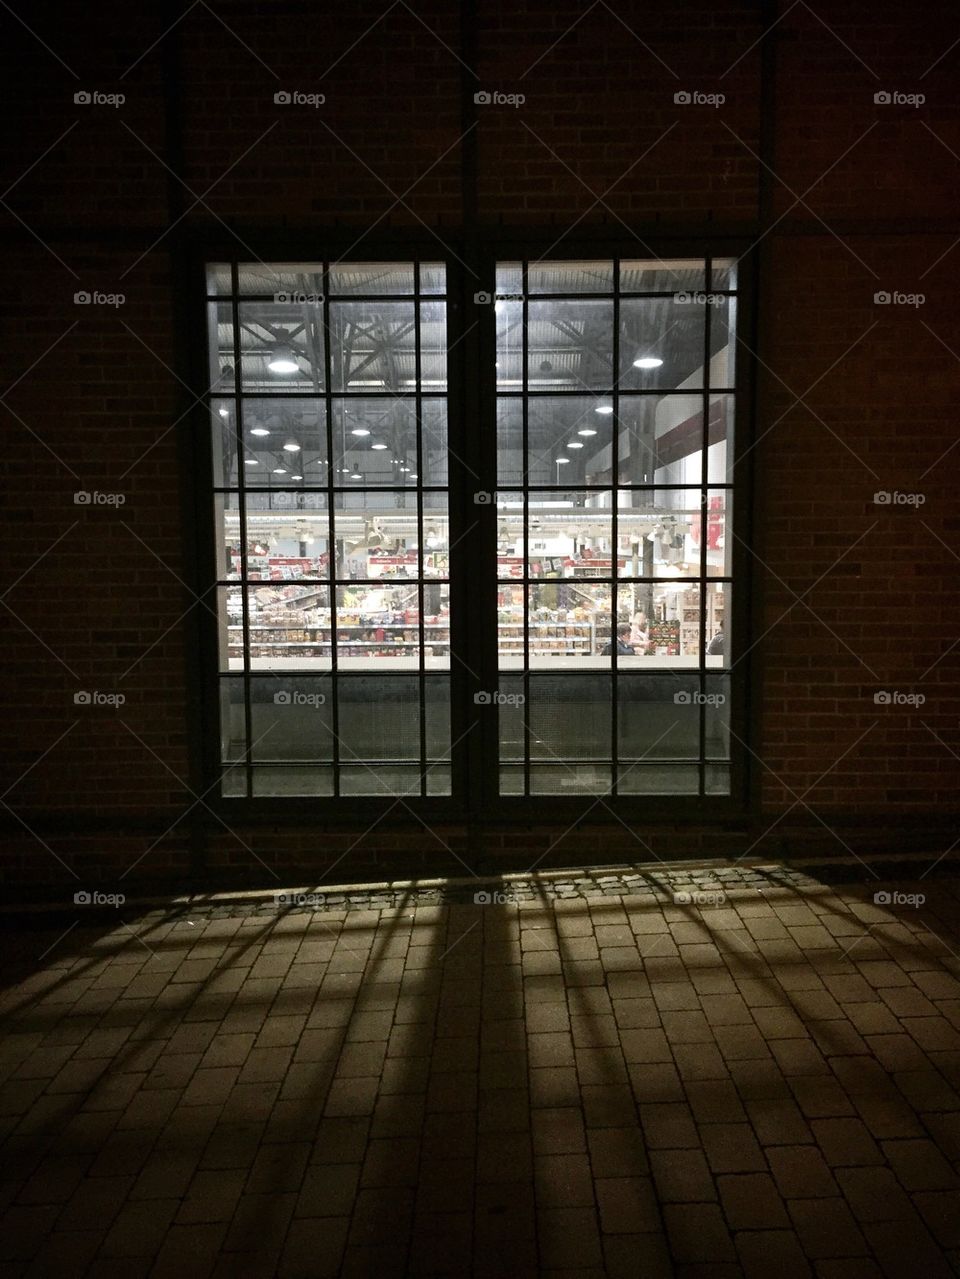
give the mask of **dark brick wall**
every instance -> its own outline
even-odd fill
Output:
[[[54,4],[4,19],[8,124],[2,144],[4,430],[2,759],[5,773],[1,873],[9,880],[73,884],[73,876],[184,877],[204,858],[212,876],[269,878],[263,865],[385,875],[545,856],[545,865],[565,861],[911,843],[946,848],[958,777],[958,519],[955,506],[960,340],[956,320],[960,154],[955,6],[942,0],[913,13],[897,3],[579,5],[518,0],[479,4],[473,46],[462,44],[461,5],[242,3],[154,7]],[[173,284],[182,240],[204,230],[256,252],[257,227],[308,229],[322,246],[325,226],[406,227],[443,237],[474,217],[486,225],[605,225],[628,245],[651,234],[724,228],[763,245],[757,380],[755,555],[758,807],[736,828],[617,824],[493,831],[479,845],[461,829],[381,824],[369,832],[220,827],[212,818],[204,850],[189,834],[198,813],[188,747],[197,602],[185,582],[189,567],[176,423],[188,405]],[[477,88],[525,95],[524,106],[480,108],[464,144],[464,94]],[[72,704],[79,688],[124,693],[123,711]],[[274,106],[278,88],[326,94],[323,108]],[[74,306],[78,289],[124,293],[122,308]],[[924,693],[920,708],[874,705],[877,689]],[[120,509],[75,506],[79,489],[123,494]],[[923,506],[876,506],[876,490],[922,493]],[[677,90],[725,95],[722,107],[674,105]],[[123,106],[73,104],[78,89],[126,95]],[[923,306],[874,304],[876,290],[925,294]],[[874,103],[877,91],[925,94],[923,106]]]

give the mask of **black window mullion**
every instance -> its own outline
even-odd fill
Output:
[[[611,574],[613,581],[611,589],[611,739],[611,795],[618,794],[618,758],[619,656],[617,650],[617,634],[619,618],[618,598],[619,556],[618,510],[619,506],[619,438],[620,432],[619,409],[620,353],[620,334],[619,257],[613,265],[613,371],[611,459],[612,496],[611,525]]]
[[[327,464],[326,487],[328,511],[328,568],[330,660],[333,790],[335,798],[341,795],[341,761],[340,757],[338,648],[336,582],[336,532],[335,515],[332,389],[332,347],[330,323],[329,276],[330,263],[325,262],[322,271],[324,359],[324,394],[327,446]]]
[[[240,542],[240,580],[242,637],[244,728],[246,747],[244,753],[244,773],[245,793],[248,798],[253,795],[252,732],[252,696],[249,601],[250,583],[248,564],[248,552],[246,494],[244,471],[244,440],[243,413],[241,397],[242,377],[238,288],[238,268],[235,260],[231,265],[231,309],[233,336],[234,380],[234,414]],[[229,612],[227,626],[229,668]]]
[[[427,793],[425,641],[424,606],[425,548],[423,532],[423,487],[422,369],[420,285],[420,262],[418,258],[414,264],[415,370],[416,473],[417,530],[418,565],[417,582],[419,655],[418,670],[420,793],[423,797]]]
[[[522,598],[523,618],[523,746],[524,794],[528,796],[531,792],[530,729],[530,638],[529,629],[530,587],[528,583],[530,558],[529,551],[529,426],[528,397],[529,381],[528,374],[529,352],[528,323],[528,262],[525,258],[522,263],[521,291],[522,295],[522,367],[521,371],[522,403],[522,454],[521,463],[523,515],[522,529],[524,550]]]

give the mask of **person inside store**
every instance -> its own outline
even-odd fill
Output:
[[[644,613],[640,611],[634,614],[631,625],[629,642],[637,650],[644,653],[649,642],[648,622]]]
[[[616,637],[616,654],[621,655],[635,655],[635,649],[630,642],[631,628],[630,623],[623,623],[617,626]],[[605,656],[612,655],[614,648],[613,642],[608,642],[602,650],[601,655]]]
[[[723,655],[724,651],[724,643],[723,620],[718,623],[719,628],[706,647],[706,653],[709,655]]]

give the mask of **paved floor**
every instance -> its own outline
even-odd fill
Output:
[[[493,902],[311,911],[141,913],[123,907],[112,921],[20,930],[4,941],[0,1089],[0,1279],[42,1276],[430,1276],[799,1277],[948,1276],[960,1269],[960,883],[948,879],[890,886],[890,901],[875,903],[873,887],[759,878],[673,889]]]

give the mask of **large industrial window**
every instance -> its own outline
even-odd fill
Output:
[[[446,311],[446,270],[440,263],[216,265],[208,271],[214,472],[218,535],[222,753],[225,794],[238,796],[441,795],[450,791]]]
[[[459,261],[219,263],[206,268],[216,537],[221,791],[226,797],[417,797],[462,802],[461,787],[495,808],[525,796],[718,797],[730,793],[730,671],[734,663],[732,544],[737,264],[732,258],[502,260],[475,301]],[[448,354],[472,350],[476,384],[448,382]],[[470,625],[460,626],[457,600],[466,601]]]
[[[502,263],[497,271],[497,541],[501,794],[725,794],[729,785],[727,714],[731,584],[729,533],[734,389],[735,266],[731,261],[608,261]]]

